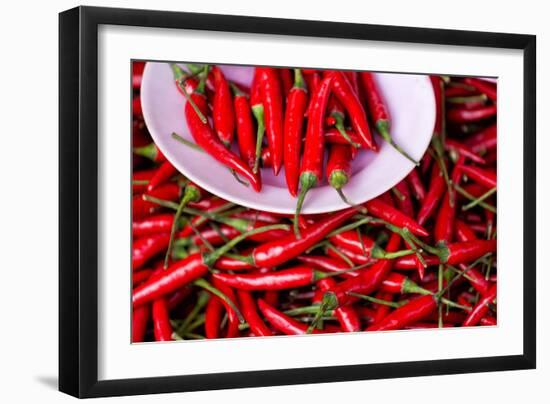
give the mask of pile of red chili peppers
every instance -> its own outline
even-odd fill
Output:
[[[133,285],[132,342],[428,328],[497,325],[496,204],[496,84],[476,78],[431,76],[438,113],[430,148],[405,179],[383,195],[364,204],[328,214],[288,216],[241,207],[208,193],[185,178],[169,163],[150,138],[141,113],[139,91],[144,63],[133,63],[133,137],[132,266]],[[259,164],[272,167],[276,174],[283,166],[291,195],[303,194],[322,179],[325,146],[329,146],[325,177],[340,191],[349,175],[349,163],[359,148],[378,149],[370,131],[369,120],[385,140],[391,143],[389,117],[370,73],[295,69],[257,68],[251,89],[227,80],[219,68],[188,64],[186,69],[172,65],[178,88],[187,99],[184,114],[195,142],[192,147],[200,147],[258,190],[261,186]],[[236,134],[238,154],[229,148]]]

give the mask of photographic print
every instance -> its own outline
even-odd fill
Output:
[[[134,60],[131,65],[132,104],[132,343],[335,333],[349,333],[428,329],[497,326],[497,80],[493,77],[434,75],[287,67],[224,65],[189,62],[176,63]]]

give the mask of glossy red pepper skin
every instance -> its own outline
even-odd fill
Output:
[[[144,340],[146,330],[148,321],[149,321],[151,308],[150,309],[150,305],[143,305],[133,309],[132,318],[132,343],[136,343],[143,342]]]
[[[447,110],[447,118],[449,122],[458,123],[468,123],[475,122],[494,117],[497,113],[497,109],[496,105],[493,105],[473,110],[469,109],[461,109],[455,108]]]
[[[254,248],[252,255],[254,262],[257,267],[274,267],[284,263],[296,257],[323,239],[326,235],[340,226],[347,220],[357,213],[356,208],[349,208],[330,215],[321,221],[317,222],[315,226],[311,226],[306,229],[301,231],[301,237],[297,238],[295,234],[291,234],[278,240],[262,244]]]
[[[452,265],[471,262],[488,253],[495,253],[497,244],[495,239],[490,240],[480,240],[461,242],[451,243],[445,246],[445,254],[442,260],[444,262]]]
[[[373,247],[375,247],[375,242],[369,237],[363,234],[362,233],[360,238],[356,230],[350,230],[349,231],[341,232],[333,236],[329,237],[329,241],[336,246],[349,250],[357,254],[361,254],[368,258],[370,258]]]
[[[451,242],[454,234],[454,228],[456,205],[455,196],[456,198],[456,193],[452,194],[447,190],[439,208],[435,223],[434,232],[434,238],[436,242]],[[459,185],[460,183],[461,172],[459,168],[466,158],[461,155],[458,160],[451,175],[452,184]]]
[[[469,77],[464,78],[464,83],[473,87],[485,95],[494,102],[497,102],[497,87],[496,85],[480,79]]]
[[[412,270],[417,268],[417,261],[416,256],[410,255],[412,256],[406,256],[397,258],[394,263],[394,268],[401,270]],[[440,264],[439,258],[434,256],[423,256],[425,262],[428,267]]]
[[[351,176],[352,146],[348,145],[334,144],[330,146],[328,158],[326,166],[326,176],[331,186],[337,190],[342,189],[348,182]]]
[[[291,289],[309,285],[315,282],[316,272],[313,268],[306,266],[298,266],[273,272],[261,273],[233,274],[228,274],[222,273],[214,274],[213,278],[233,288],[251,291],[254,290],[280,290]]]
[[[343,137],[343,135],[335,128],[330,128],[325,130],[324,140],[326,143],[333,144],[350,145],[349,141]],[[347,129],[346,132],[352,142],[356,144],[360,144],[360,140],[356,133]]]
[[[156,163],[162,163],[166,161],[166,158],[155,143],[151,143],[144,146],[139,147],[135,147],[133,150],[134,154],[145,157]]]
[[[352,85],[342,72],[337,71],[333,73],[334,79],[332,86],[332,89],[335,95],[342,104],[346,110],[353,128],[360,139],[363,147],[377,151],[377,146],[373,139],[369,126],[365,110],[360,101],[358,96],[353,89]]]
[[[174,166],[168,161],[165,161],[157,170],[152,178],[151,178],[147,187],[147,191],[149,192],[153,190],[159,186],[165,183],[173,176],[178,172]]]
[[[272,165],[274,174],[277,175],[282,167],[283,161],[284,136],[283,133],[283,97],[281,91],[281,84],[278,71],[274,68],[257,68],[259,76],[260,82],[261,95],[264,107],[265,117],[265,125],[268,143],[272,156],[273,163]]]
[[[231,151],[226,148],[213,131],[208,122],[204,123],[200,118],[190,103],[188,101],[185,105],[185,114],[188,126],[193,137],[196,143],[201,147],[211,156],[224,165],[234,170],[245,178],[251,185],[255,191],[259,192],[261,189],[261,180],[259,176],[253,173],[246,163]],[[195,92],[190,96],[203,115],[206,116],[207,108],[206,98],[202,93]]]
[[[135,171],[132,176],[132,190],[133,194],[136,194],[146,192],[148,184],[140,182],[148,182],[155,174],[156,170],[152,169],[151,170],[147,170]],[[133,183],[137,181],[139,183]]]
[[[241,159],[246,162],[250,168],[254,167],[256,155],[255,153],[256,143],[256,138],[250,105],[245,93],[239,92],[235,94],[234,101],[234,107],[236,119],[236,128],[238,145]]]
[[[430,234],[418,223],[412,218],[406,215],[395,208],[384,202],[379,197],[364,204],[370,214],[386,221],[398,227],[402,227],[406,228],[415,235],[424,237]]]
[[[487,313],[489,309],[489,305],[496,299],[497,295],[497,285],[493,284],[485,296],[482,296],[479,302],[475,305],[466,318],[462,324],[464,326],[474,326],[478,324],[481,320]]]
[[[438,164],[434,164],[432,168],[431,179],[429,187],[426,196],[423,200],[417,215],[417,222],[422,226],[431,217],[436,210],[439,202],[445,192],[446,188],[445,179]]]
[[[283,157],[287,187],[291,195],[296,197],[298,193],[298,186],[300,167],[300,157],[302,140],[304,123],[304,115],[306,111],[308,103],[308,96],[304,81],[299,71],[297,70],[295,82],[288,95],[284,119],[284,157]]]
[[[424,319],[437,309],[437,303],[433,295],[426,295],[414,299],[402,306],[396,309],[384,318],[365,329],[368,331],[384,331],[400,329]]]
[[[148,236],[155,234],[162,233],[169,233],[173,223],[174,215],[172,214],[159,214],[142,219],[132,221],[132,235],[134,238]]]
[[[450,139],[445,139],[445,149],[451,151],[455,152],[460,155],[476,163],[481,164],[485,164],[485,160],[479,156],[472,150],[466,145],[456,140]]]
[[[369,268],[361,270],[360,276],[349,279],[336,285],[331,291],[338,302],[338,306],[343,306],[357,300],[348,294],[350,292],[365,294],[371,294],[381,284],[391,270],[393,264],[393,260],[382,259]],[[401,242],[400,237],[393,232],[385,249],[389,252],[397,251]]]
[[[272,336],[273,334],[258,314],[256,305],[255,301],[250,292],[243,290],[238,290],[237,293],[239,300],[240,306],[243,316],[249,325],[251,330],[255,336]]]
[[[217,260],[215,264],[215,268],[219,270],[236,271],[242,271],[254,269],[255,265],[249,262],[224,256]]]
[[[148,195],[160,199],[171,201],[175,201],[179,199],[180,193],[180,189],[178,185],[170,183],[162,185],[150,192],[134,196],[132,200],[132,216],[134,220],[137,220],[146,217],[161,208],[158,204],[144,200],[144,195]]]
[[[258,306],[262,314],[267,320],[273,328],[282,333],[288,335],[301,335],[306,334],[308,326],[305,324],[299,322],[277,310],[268,304],[262,299],[257,299]],[[316,333],[315,329],[312,333]]]
[[[224,244],[227,240],[231,240],[243,233],[234,227],[224,224],[218,226],[221,233],[211,228],[201,231],[198,235],[196,234],[192,236],[192,242],[196,245],[203,245],[205,240],[214,246]],[[262,243],[279,239],[279,238],[287,236],[290,232],[286,230],[271,230],[265,232],[250,236],[249,240]],[[269,224],[258,220],[251,223],[247,231],[265,226]]]
[[[283,97],[287,98],[293,86],[293,81],[292,76],[291,69],[283,68],[279,68],[281,69],[278,69],[279,74],[281,83],[281,89]],[[288,104],[288,99],[287,102]]]
[[[497,325],[497,321],[495,317],[489,316],[485,316],[480,319],[479,324],[483,326],[495,326]]]
[[[152,310],[153,326],[155,341],[172,341],[172,329],[169,318],[167,302],[165,298],[159,298],[154,301],[152,305]]]
[[[395,185],[395,189],[396,188],[400,195],[396,198],[396,204],[399,209],[406,215],[412,218],[415,216],[414,207],[409,187],[405,179]]]
[[[433,132],[435,136],[440,136],[442,132],[442,128],[443,118],[442,120],[443,112],[443,82],[440,76],[432,75],[431,74],[430,79],[433,89],[435,98],[436,110],[436,119]]]
[[[406,178],[409,186],[415,198],[419,201],[423,201],[426,195],[426,191],[423,183],[418,172],[418,168],[414,168],[409,174]]]
[[[345,270],[351,268],[347,263],[340,259],[321,255],[302,255],[298,257],[297,256],[297,260],[304,264],[312,266],[318,269],[324,270],[328,272],[337,272]],[[354,277],[359,275],[355,272],[348,272],[341,275],[344,277]]]
[[[204,264],[202,254],[195,253],[182,260],[175,262],[158,276],[153,277],[143,284],[134,289],[132,296],[132,300],[134,307],[136,307],[174,291],[205,275],[208,271],[208,267]]]
[[[133,272],[132,277],[132,282],[133,286],[135,286],[146,280],[150,277],[153,272],[152,270],[148,269],[144,269],[137,271]]]
[[[158,254],[166,250],[170,239],[169,233],[160,233],[140,238],[134,241],[132,245],[132,268],[134,271],[140,268],[149,260]]]
[[[457,241],[462,241],[460,242],[467,241],[475,240],[478,238],[477,237],[475,233],[470,227],[470,226],[461,220],[457,219],[455,222],[455,237]]]
[[[221,324],[222,316],[223,306],[219,298],[215,296],[211,295],[206,305],[205,314],[205,335],[207,339],[214,339],[219,338],[219,333]]]
[[[139,61],[134,61],[132,64],[132,86],[134,90],[139,90],[141,86],[142,77],[145,65],[145,62]]]
[[[228,320],[227,328],[225,338],[233,338],[238,336],[239,332],[239,319],[233,307],[224,300],[220,299],[221,303],[227,312]],[[237,307],[238,307],[237,297],[232,289],[225,284],[214,278],[212,280],[212,285],[220,291]]]
[[[235,128],[235,114],[231,92],[229,85],[222,71],[218,67],[214,66],[211,71],[213,77],[214,85],[213,110],[213,121],[214,129],[218,137],[225,146],[229,147],[233,140]]]
[[[467,176],[474,181],[488,188],[495,188],[497,185],[497,175],[495,171],[491,169],[486,169],[478,167],[462,165],[460,168],[461,172]]]

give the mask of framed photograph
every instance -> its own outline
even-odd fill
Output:
[[[78,398],[510,370],[536,367],[535,317],[535,36],[523,35],[172,12],[79,7],[60,13],[60,262],[59,389]]]

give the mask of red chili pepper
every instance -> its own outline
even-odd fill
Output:
[[[265,124],[268,142],[272,154],[273,162],[273,171],[276,176],[279,172],[283,163],[283,149],[284,145],[283,126],[283,97],[281,93],[281,83],[277,69],[273,68],[258,68],[258,72],[260,80],[260,85],[265,114]]]
[[[237,314],[234,308],[225,300],[221,298],[221,302],[225,309],[227,313],[228,318],[228,322],[226,334],[225,338],[233,338],[239,335],[239,319]],[[219,282],[215,277],[212,281],[213,286],[225,295],[227,299],[229,299],[236,308],[237,300],[236,295],[232,289],[223,283]]]
[[[168,297],[167,302],[168,310],[172,310],[174,309],[188,297],[191,292],[191,288],[189,287],[185,287],[178,289],[174,292]]]
[[[144,265],[147,261],[166,249],[170,239],[169,233],[160,233],[137,239],[133,242],[132,249],[132,269],[135,271]]]
[[[285,334],[290,335],[299,335],[307,333],[308,325],[301,323],[282,313],[266,303],[263,299],[258,299],[257,303],[260,310],[262,314],[275,329]],[[313,333],[317,332],[314,329]]]
[[[434,237],[436,242],[451,242],[454,231],[455,209],[456,204],[455,199],[455,194],[447,190],[440,206],[436,219],[434,231]],[[451,175],[451,179],[452,183],[458,185],[460,182],[460,175],[461,173],[459,167],[464,161],[464,156],[460,156],[456,166],[455,166]]]
[[[155,341],[172,341],[172,328],[169,317],[167,303],[165,298],[159,298],[154,301],[152,305],[152,310],[153,326]]]
[[[432,75],[431,74],[430,79],[433,89],[435,98],[436,110],[436,119],[433,132],[435,136],[441,136],[443,129],[443,108],[444,104],[443,97],[443,82],[440,76]]]
[[[234,136],[235,124],[235,114],[231,92],[229,85],[222,71],[216,65],[211,70],[214,81],[214,89],[215,89],[213,101],[213,121],[214,129],[218,137],[227,148],[231,145]]]
[[[150,305],[143,305],[133,309],[132,320],[132,343],[138,343],[144,341],[145,334],[147,326],[150,316]]]
[[[455,108],[447,110],[447,118],[450,122],[459,123],[466,123],[475,122],[490,118],[495,116],[497,112],[497,108],[496,105],[493,105],[473,110],[465,109],[461,109]]]
[[[159,215],[152,216],[139,220],[132,220],[132,236],[135,238],[139,237],[148,236],[160,233],[169,233],[172,226],[174,216],[171,214],[157,214]]]
[[[497,285],[493,284],[485,296],[483,296],[477,304],[473,308],[470,312],[467,317],[462,324],[464,326],[473,326],[477,325],[480,321],[487,313],[489,309],[489,305],[496,299],[497,293]]]
[[[281,81],[281,87],[282,93],[285,98],[288,97],[289,94],[293,86],[293,80],[292,76],[291,69],[282,68],[278,70]]]
[[[451,243],[442,247],[440,258],[443,263],[447,263],[452,265],[471,262],[488,253],[492,253],[496,251],[496,242],[495,238],[490,240],[480,240],[461,242]]]
[[[168,181],[172,176],[178,172],[174,166],[168,161],[165,161],[157,170],[152,178],[151,178],[147,187],[147,191],[149,192]]]
[[[253,332],[255,336],[272,336],[273,334],[263,321],[259,315],[257,311],[256,304],[251,294],[244,290],[238,290],[237,292],[243,316],[248,323],[252,332]]]
[[[324,141],[330,144],[340,144],[342,145],[359,144],[360,140],[354,131],[347,130],[345,132],[350,139],[346,139],[338,129],[334,128],[330,128],[325,130]]]
[[[145,65],[145,62],[139,61],[134,61],[132,64],[132,86],[134,90],[139,90],[141,86],[142,77]]]
[[[428,236],[429,234],[423,227],[412,218],[406,215],[395,208],[384,202],[379,198],[366,202],[365,206],[369,213],[398,227],[407,228],[410,232],[419,236]]]
[[[455,222],[455,236],[457,240],[462,242],[467,241],[476,240],[477,238],[476,234],[475,233],[466,223],[461,220],[457,219]]]
[[[351,174],[352,146],[346,145],[332,144],[330,148],[326,168],[326,176],[328,179],[330,185],[337,191],[340,196],[346,203],[350,204],[343,193],[342,189],[349,181]]]
[[[333,294],[328,298],[335,299],[338,307],[348,304],[357,299],[347,294],[350,292],[369,294],[379,286],[392,268],[393,261],[384,259],[379,261],[371,267],[360,272],[360,276],[349,279],[335,286],[328,294]],[[385,251],[392,252],[397,251],[401,241],[400,237],[396,233],[392,233]]]
[[[275,224],[280,223],[280,218],[274,214],[269,212],[247,209],[247,210],[233,214],[232,217],[243,219],[251,221],[259,221],[264,223]]]
[[[444,93],[446,98],[450,97],[471,96],[478,94],[474,87],[467,85],[463,83],[459,83],[451,82],[445,89]]]
[[[370,114],[376,128],[383,139],[402,155],[414,164],[419,165],[418,161],[413,158],[398,145],[394,141],[390,134],[390,118],[388,110],[384,102],[382,95],[377,87],[373,74],[369,72],[361,72],[360,75],[367,101]]]
[[[142,110],[140,96],[138,95],[139,96],[134,96],[132,100],[132,112],[133,116],[138,116],[138,117],[142,115]]]
[[[350,119],[351,124],[358,136],[361,140],[361,144],[365,147],[375,151],[378,149],[373,139],[368,123],[366,113],[357,95],[354,91],[352,86],[348,79],[344,76],[342,72],[336,71],[333,73],[334,79],[332,85],[332,89],[334,93],[346,110]]]
[[[256,157],[253,169],[254,174],[258,172],[260,160],[262,155],[262,148],[265,129],[265,110],[263,104],[259,70],[256,67],[250,91],[250,105],[257,124],[256,141]]]
[[[298,218],[307,192],[312,188],[318,185],[322,178],[322,171],[324,152],[324,118],[331,86],[334,76],[329,72],[319,85],[316,91],[312,96],[312,107],[309,115],[300,176],[300,193],[298,197],[294,223],[295,234],[299,235],[298,222]]]
[[[222,311],[223,307],[220,299],[212,295],[208,301],[206,305],[205,314],[205,335],[207,339],[215,339],[219,337],[219,333],[222,317]]]
[[[152,178],[156,171],[157,170],[147,170],[135,171],[132,176],[132,190],[133,194],[141,193],[146,192],[149,180]]]
[[[389,314],[390,308],[387,304],[374,303],[373,306],[375,309],[375,314],[373,320],[374,325],[377,323]],[[375,294],[375,298],[389,302],[393,302],[393,294],[388,292],[379,291]]]
[[[236,117],[237,137],[240,155],[241,159],[245,161],[251,169],[254,167],[256,156],[256,136],[252,119],[251,109],[246,94],[240,90],[237,86],[232,86],[234,93],[234,108]]]
[[[469,147],[462,143],[458,141],[451,139],[446,139],[445,144],[445,149],[454,152],[479,164],[485,164],[485,160],[472,151]]]
[[[152,191],[144,194],[134,196],[132,202],[132,215],[134,220],[143,218],[153,213],[161,207],[153,202],[146,201],[143,197],[146,195],[163,200],[172,201],[179,199],[180,189],[177,184],[169,183],[158,187]]]
[[[284,157],[283,157],[287,187],[292,196],[297,196],[299,175],[300,158],[303,130],[304,116],[307,106],[307,89],[303,78],[300,69],[294,69],[295,75],[294,84],[287,97],[287,103],[284,120]]]
[[[418,172],[418,169],[414,168],[409,174],[406,178],[409,186],[415,198],[419,201],[423,201],[426,195],[426,191],[423,183]]]
[[[153,272],[152,270],[146,269],[145,269],[133,272],[132,277],[132,282],[133,286],[134,286],[141,283],[141,282],[145,281],[150,277]]]
[[[309,71],[309,73],[307,69],[301,69],[305,79],[309,93],[312,94],[316,92],[319,85],[321,81],[321,75],[318,71],[314,70]],[[312,106],[312,99],[310,98],[305,114],[306,117],[309,116]]]
[[[479,322],[480,325],[485,326],[496,326],[497,324],[497,319],[491,316],[486,316],[482,318],[481,318]]]
[[[359,317],[354,308],[350,305],[342,307],[339,307],[334,310],[334,313],[338,320],[343,331],[348,332],[356,332],[361,330],[361,323]],[[329,278],[325,278],[318,281],[317,285],[322,292],[326,292],[333,288],[336,284],[334,279]]]
[[[384,331],[400,329],[424,319],[425,318],[437,309],[437,303],[435,297],[432,295],[426,295],[413,299],[406,304],[396,309],[380,321],[370,326],[365,330],[369,331]]]
[[[445,179],[443,174],[438,164],[434,164],[432,168],[431,181],[426,196],[422,202],[417,217],[417,222],[422,225],[430,218],[435,211],[441,198],[445,192],[446,188]]]
[[[414,254],[413,255],[401,257],[396,259],[394,263],[394,268],[401,270],[408,270],[417,269],[417,258]],[[438,257],[430,256],[422,256],[425,262],[427,267],[437,265],[441,262]]]
[[[199,246],[204,244],[205,241],[215,246],[223,244],[228,240],[230,240],[242,234],[242,231],[231,225],[222,224],[218,227],[221,234],[216,230],[211,228],[202,231],[198,234],[193,235],[191,240],[194,244]],[[259,242],[266,242],[279,239],[289,234],[289,231],[281,230],[271,230],[251,236],[248,240]],[[258,228],[266,226],[268,223],[257,220],[247,226],[246,231],[250,230],[254,228]]]
[[[469,137],[468,138],[465,143],[474,153],[479,153],[483,154],[487,153],[487,151],[495,149],[497,145],[497,128],[496,124],[494,124]]]
[[[161,163],[167,160],[163,153],[158,148],[155,143],[151,143],[148,145],[134,148],[133,151],[134,154],[147,158],[154,162]]]
[[[331,215],[302,231],[299,239],[294,233],[278,240],[262,244],[254,248],[252,255],[253,261],[257,267],[274,267],[284,263],[296,257],[323,239],[328,234],[337,228],[358,212],[355,208],[348,208]]]
[[[347,263],[340,259],[324,256],[302,255],[298,257],[297,256],[297,260],[304,264],[307,264],[314,267],[330,272],[338,272],[351,268]],[[355,272],[347,272],[342,274],[342,276],[347,277],[354,277],[359,275]]]
[[[215,264],[215,268],[219,270],[236,271],[240,271],[254,269],[255,265],[248,261],[230,257],[224,256],[217,260]]]
[[[497,102],[497,88],[494,84],[475,78],[467,77],[463,79],[464,83],[473,87],[485,95],[494,102]]]
[[[398,191],[399,195],[396,199],[398,199],[396,203],[398,208],[406,215],[412,218],[415,214],[414,209],[412,198],[406,180],[404,179],[395,185],[395,189]]]
[[[246,163],[231,151],[227,149],[214,133],[208,122],[204,122],[195,110],[191,103],[187,102],[185,105],[185,114],[190,131],[196,143],[206,151],[210,155],[221,163],[230,168],[247,179],[257,193],[261,190],[261,180],[259,176],[253,173]],[[204,89],[204,83],[202,80],[195,92],[190,97],[204,117],[207,111],[206,104],[206,98],[203,93]]]
[[[459,167],[463,174],[464,174],[479,184],[484,186],[488,188],[495,188],[497,185],[497,176],[495,171],[491,169],[486,169],[478,167],[463,165]]]

